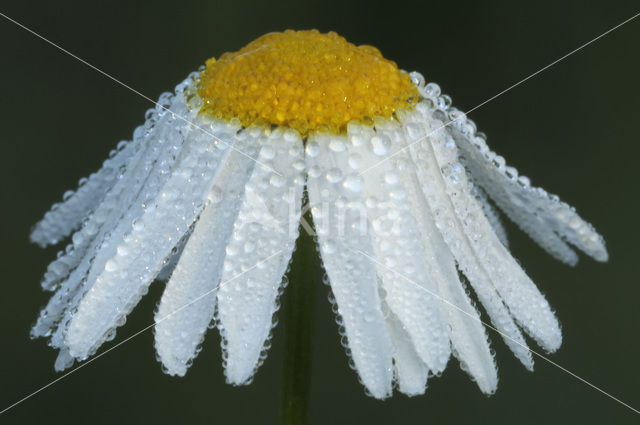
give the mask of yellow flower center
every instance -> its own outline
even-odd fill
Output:
[[[255,40],[237,52],[225,53],[217,60],[213,58],[207,60],[198,88],[198,94],[204,103],[200,111],[218,118],[228,120],[238,118],[244,126],[272,124],[287,126],[296,129],[304,136],[315,130],[326,130],[338,133],[343,131],[350,120],[368,121],[377,116],[389,118],[398,109],[414,107],[419,95],[408,74],[398,69],[395,63],[384,58],[376,48],[369,46],[355,46],[334,32],[322,34],[315,30],[307,31],[288,31],[280,33],[269,33]]]

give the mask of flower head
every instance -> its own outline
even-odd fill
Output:
[[[418,92],[407,73],[399,71],[395,63],[385,59],[376,48],[369,46],[355,46],[335,33],[321,34],[316,31],[288,31],[264,35],[237,52],[224,54],[217,60],[209,59],[198,86],[198,96],[205,101],[201,111],[214,117],[225,120],[239,119],[244,127],[260,124],[273,124],[295,129],[304,137],[320,130],[332,132],[344,132],[348,123],[353,120],[361,120],[366,117],[379,117],[390,118],[396,110],[408,107],[418,99]]]
[[[405,394],[421,394],[429,376],[443,372],[452,353],[486,394],[497,388],[497,372],[487,335],[469,295],[466,281],[517,358],[530,370],[534,364],[522,331],[551,353],[561,345],[561,329],[547,301],[509,252],[494,203],[555,258],[574,265],[578,258],[569,243],[602,262],[608,258],[602,238],[567,205],[530,182],[488,148],[484,137],[433,83],[425,84],[421,75],[402,72],[372,47],[352,45],[336,34],[312,31],[288,32],[264,35],[236,53],[225,54],[177,86],[174,94],[164,93],[130,142],[121,143],[102,167],[49,211],[30,236],[39,245],[54,244],[73,232],[70,244],[49,267],[42,282],[44,289],[56,291],[32,330],[32,336],[50,337],[52,346],[61,350],[55,367],[60,370],[91,355],[114,334],[155,278],[168,281],[156,313],[155,339],[158,356],[168,374],[185,375],[212,320],[222,334],[226,380],[234,384],[248,383],[261,362],[277,307],[277,298],[297,237],[305,187],[307,191],[320,252],[355,367],[365,388],[378,399],[391,394],[393,380]]]

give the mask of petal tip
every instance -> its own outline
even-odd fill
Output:
[[[497,390],[498,386],[498,382],[497,377],[492,377],[492,379],[484,380],[479,380],[476,382],[478,386],[482,393],[488,396],[490,396],[494,395]]]
[[[171,376],[181,377],[185,376],[188,369],[186,365],[179,362],[174,362],[162,361],[162,368],[164,373]]]
[[[250,384],[252,382],[253,374],[253,370],[248,372],[239,368],[235,367],[231,367],[230,368],[228,364],[225,370],[226,382],[231,385],[238,386],[242,386]]]

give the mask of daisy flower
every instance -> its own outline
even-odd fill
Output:
[[[355,46],[336,34],[309,31],[266,34],[235,53],[208,60],[200,71],[192,74],[171,93],[164,93],[129,142],[121,142],[99,171],[80,181],[78,190],[67,192],[35,227],[30,239],[42,246],[57,243],[71,234],[71,242],[48,267],[41,285],[54,293],[32,330],[32,336],[49,338],[51,347],[61,350],[54,367],[59,371],[92,355],[105,341],[109,341],[154,280],[167,282],[156,313],[155,342],[158,358],[167,374],[184,375],[197,353],[207,328],[214,323],[221,333],[225,373],[229,384],[247,384],[264,358],[283,281],[298,236],[303,198],[308,197],[316,238],[352,363],[368,392],[376,398],[388,397],[395,382],[399,391],[411,395],[424,393],[428,376],[442,374],[452,354],[485,394],[497,388],[496,366],[484,326],[470,295],[471,289],[512,352],[530,370],[534,366],[524,333],[549,353],[561,345],[561,328],[547,301],[509,251],[495,205],[553,257],[572,265],[578,261],[572,245],[599,261],[608,260],[602,238],[565,203],[537,187],[488,148],[484,136],[434,83],[426,84],[421,74],[403,72],[371,46]]]

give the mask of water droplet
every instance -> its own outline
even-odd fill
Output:
[[[439,96],[441,92],[439,85],[435,83],[428,83],[425,87],[424,91],[427,96],[433,98],[435,98]]]
[[[315,165],[308,170],[308,173],[309,177],[315,178],[319,177],[322,172],[321,168],[319,166]]]
[[[292,165],[294,169],[298,171],[302,171],[305,167],[305,165],[304,161],[298,160],[299,161],[295,161]]]
[[[351,135],[350,136],[350,140],[351,144],[355,147],[359,147],[360,146],[364,143],[364,139],[362,135],[358,134],[353,134]]]
[[[270,185],[274,187],[281,187],[286,183],[286,179],[282,175],[274,174],[270,177],[269,181]]]
[[[329,149],[330,149],[335,152],[343,152],[346,148],[345,144],[342,140],[338,139],[333,139],[329,144]]]
[[[259,153],[260,158],[264,159],[269,160],[274,158],[276,153],[275,149],[272,146],[268,145],[264,145],[260,151],[260,155]]]
[[[354,170],[359,170],[363,165],[363,161],[360,155],[356,154],[350,154],[348,160],[348,165]]]
[[[524,189],[525,189],[529,188],[531,183],[529,178],[525,176],[519,176],[518,178],[518,182],[520,186]]]
[[[411,72],[410,75],[413,84],[419,87],[423,87],[425,84],[425,80],[423,76],[420,73],[416,72]]]
[[[398,189],[390,192],[389,195],[392,199],[397,200],[403,200],[406,196],[406,192],[402,189]]]
[[[108,260],[105,265],[105,271],[110,272],[116,271],[118,267],[116,262],[113,260]]]
[[[357,174],[348,175],[343,184],[344,187],[349,190],[353,192],[359,192],[362,190],[363,186],[363,181],[361,176]]]
[[[399,179],[397,174],[391,171],[390,171],[386,173],[385,172],[384,179],[385,183],[390,184],[388,185],[393,185],[397,184]]]
[[[222,190],[218,187],[214,187],[209,193],[207,198],[210,202],[214,204],[218,203],[223,200],[223,195]]]
[[[328,240],[323,243],[322,244],[322,249],[325,254],[330,254],[335,253],[336,249],[336,246],[334,242],[330,240]]]
[[[375,136],[371,138],[371,144],[375,155],[382,156],[387,155],[390,143],[390,142],[387,138],[379,136]]]
[[[444,94],[437,98],[437,104],[440,109],[446,110],[451,106],[452,102],[451,97],[445,94]]]
[[[313,141],[311,141],[307,143],[305,151],[306,151],[306,155],[312,158],[317,157],[320,151],[320,148],[317,142]]]
[[[333,167],[326,174],[326,179],[331,183],[336,183],[342,180],[342,171],[338,168]]]

